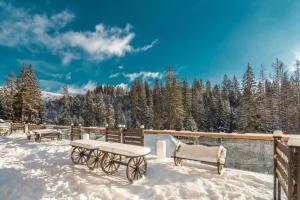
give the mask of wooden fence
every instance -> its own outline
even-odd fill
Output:
[[[300,139],[296,138],[290,138],[288,143],[282,142],[282,134],[278,133],[274,133],[274,151],[273,149],[274,155],[274,188],[273,192],[274,200],[281,200],[281,188],[282,188],[289,200],[300,200]]]
[[[159,134],[176,136],[187,137],[206,137],[210,138],[229,139],[255,140],[272,141],[273,139],[273,135],[271,134],[259,133],[242,133],[244,134],[236,133],[224,133],[202,132],[183,131],[167,130],[159,130],[145,129],[143,134]],[[83,132],[92,133],[105,134],[105,127],[85,127],[81,126],[81,131]],[[24,128],[28,126],[23,123],[12,123],[11,127],[13,127],[12,131],[17,130],[26,130],[28,129]],[[61,129],[67,129],[71,130],[71,126],[57,125],[46,125],[45,124],[46,128]],[[291,135],[284,135],[281,139],[282,141],[287,142],[290,136]]]

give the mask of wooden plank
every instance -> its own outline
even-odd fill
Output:
[[[143,143],[131,141],[124,141],[124,144],[128,144],[135,145],[143,146]]]
[[[142,142],[143,140],[143,138],[141,137],[135,137],[129,136],[131,137],[123,137],[123,141],[137,141]]]
[[[252,140],[261,140],[272,141],[273,139],[273,134],[259,133],[243,133],[245,134],[237,133],[223,133],[203,132],[197,132],[185,131],[165,130],[148,130],[144,129],[144,134],[156,134],[171,135],[176,136],[195,137],[199,137],[218,138],[231,139]],[[88,130],[94,131],[105,132],[106,128],[104,127],[82,127],[83,129]],[[282,138],[282,141],[287,142],[290,136],[293,136],[284,134]],[[55,129],[56,128],[58,127],[66,129],[71,127],[69,126],[60,126],[54,125]]]
[[[241,133],[220,133],[200,132],[183,131],[165,130],[144,130],[144,133],[147,134],[161,134],[177,136],[196,137],[203,137],[216,138],[235,139],[254,140],[263,140],[272,141],[273,139],[273,135],[271,134],[251,133],[239,134]],[[288,141],[289,137],[290,136],[284,135],[282,138],[283,141]]]
[[[285,154],[287,157],[288,153],[288,146],[283,143],[284,142],[278,141],[277,142],[276,147],[279,148],[281,152]]]
[[[284,169],[282,165],[280,164],[282,163],[277,162],[277,168],[276,168],[282,177],[283,179],[284,182],[285,180],[285,184],[288,184],[288,180],[287,169]]]
[[[284,168],[287,173],[288,165],[288,163],[282,158],[280,154],[275,154],[277,155],[273,158],[278,162],[276,163],[280,163]]]
[[[278,180],[283,189],[286,194],[288,194],[288,187],[283,180],[282,176],[281,175],[277,169],[276,170],[276,174],[278,178]]]

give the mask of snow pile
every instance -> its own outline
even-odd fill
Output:
[[[221,176],[217,174],[216,167],[190,162],[186,163],[181,167],[174,166],[173,159],[159,160],[153,155],[148,157],[148,171],[147,176],[131,185],[126,178],[125,167],[121,167],[119,172],[111,176],[107,176],[100,170],[89,171],[85,166],[74,165],[69,158],[71,149],[67,140],[59,141],[43,141],[40,143],[28,142],[24,135],[19,134],[0,138],[0,199],[48,199],[52,198],[59,199],[215,199],[272,199],[272,176],[263,174],[227,169]]]

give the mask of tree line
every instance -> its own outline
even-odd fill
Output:
[[[296,62],[294,71],[289,73],[282,61],[277,59],[272,65],[272,74],[267,76],[262,66],[257,78],[255,77],[252,66],[248,63],[241,84],[235,76],[231,78],[225,75],[222,83],[213,85],[210,81],[194,80],[190,86],[188,80],[179,80],[170,66],[166,72],[163,80],[156,80],[151,86],[147,80],[136,80],[132,82],[130,90],[110,85],[99,85],[95,90],[86,92],[86,94],[73,96],[69,95],[67,84],[63,89],[62,98],[50,100],[43,102],[37,80],[32,66],[22,67],[20,78],[16,78],[13,74],[8,74],[6,86],[2,89],[0,105],[1,117],[7,119],[11,119],[15,121],[40,122],[44,121],[48,123],[68,125],[76,123],[86,126],[116,126],[123,123],[128,127],[138,127],[142,125],[149,129],[168,129],[215,132],[259,132],[268,133],[278,129],[290,134],[299,134],[300,128],[300,61]]]

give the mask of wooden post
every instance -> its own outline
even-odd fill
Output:
[[[144,127],[145,129],[144,125],[141,125],[140,127],[142,130],[142,146],[144,146]]]
[[[24,121],[24,133],[26,133],[26,123]],[[28,127],[27,125],[27,129],[28,131]]]
[[[82,139],[81,134],[82,130],[81,129],[81,124],[77,125],[79,126],[79,139]]]
[[[13,124],[14,123],[10,122],[10,134],[12,134],[12,128]]]
[[[273,134],[273,175],[273,199],[276,200],[280,200],[280,196],[278,195],[281,195],[279,190],[280,188],[280,184],[278,179],[277,178],[276,170],[277,166],[275,156],[276,156],[276,152],[277,142],[281,140],[283,134],[282,131],[276,130]]]
[[[289,153],[288,157],[289,161],[289,167],[288,172],[289,176],[288,185],[288,199],[291,200],[296,200],[300,199],[300,138],[295,138],[291,137],[288,142],[289,149]]]
[[[75,125],[71,124],[71,128],[70,137],[71,141],[73,141],[73,126]]]

